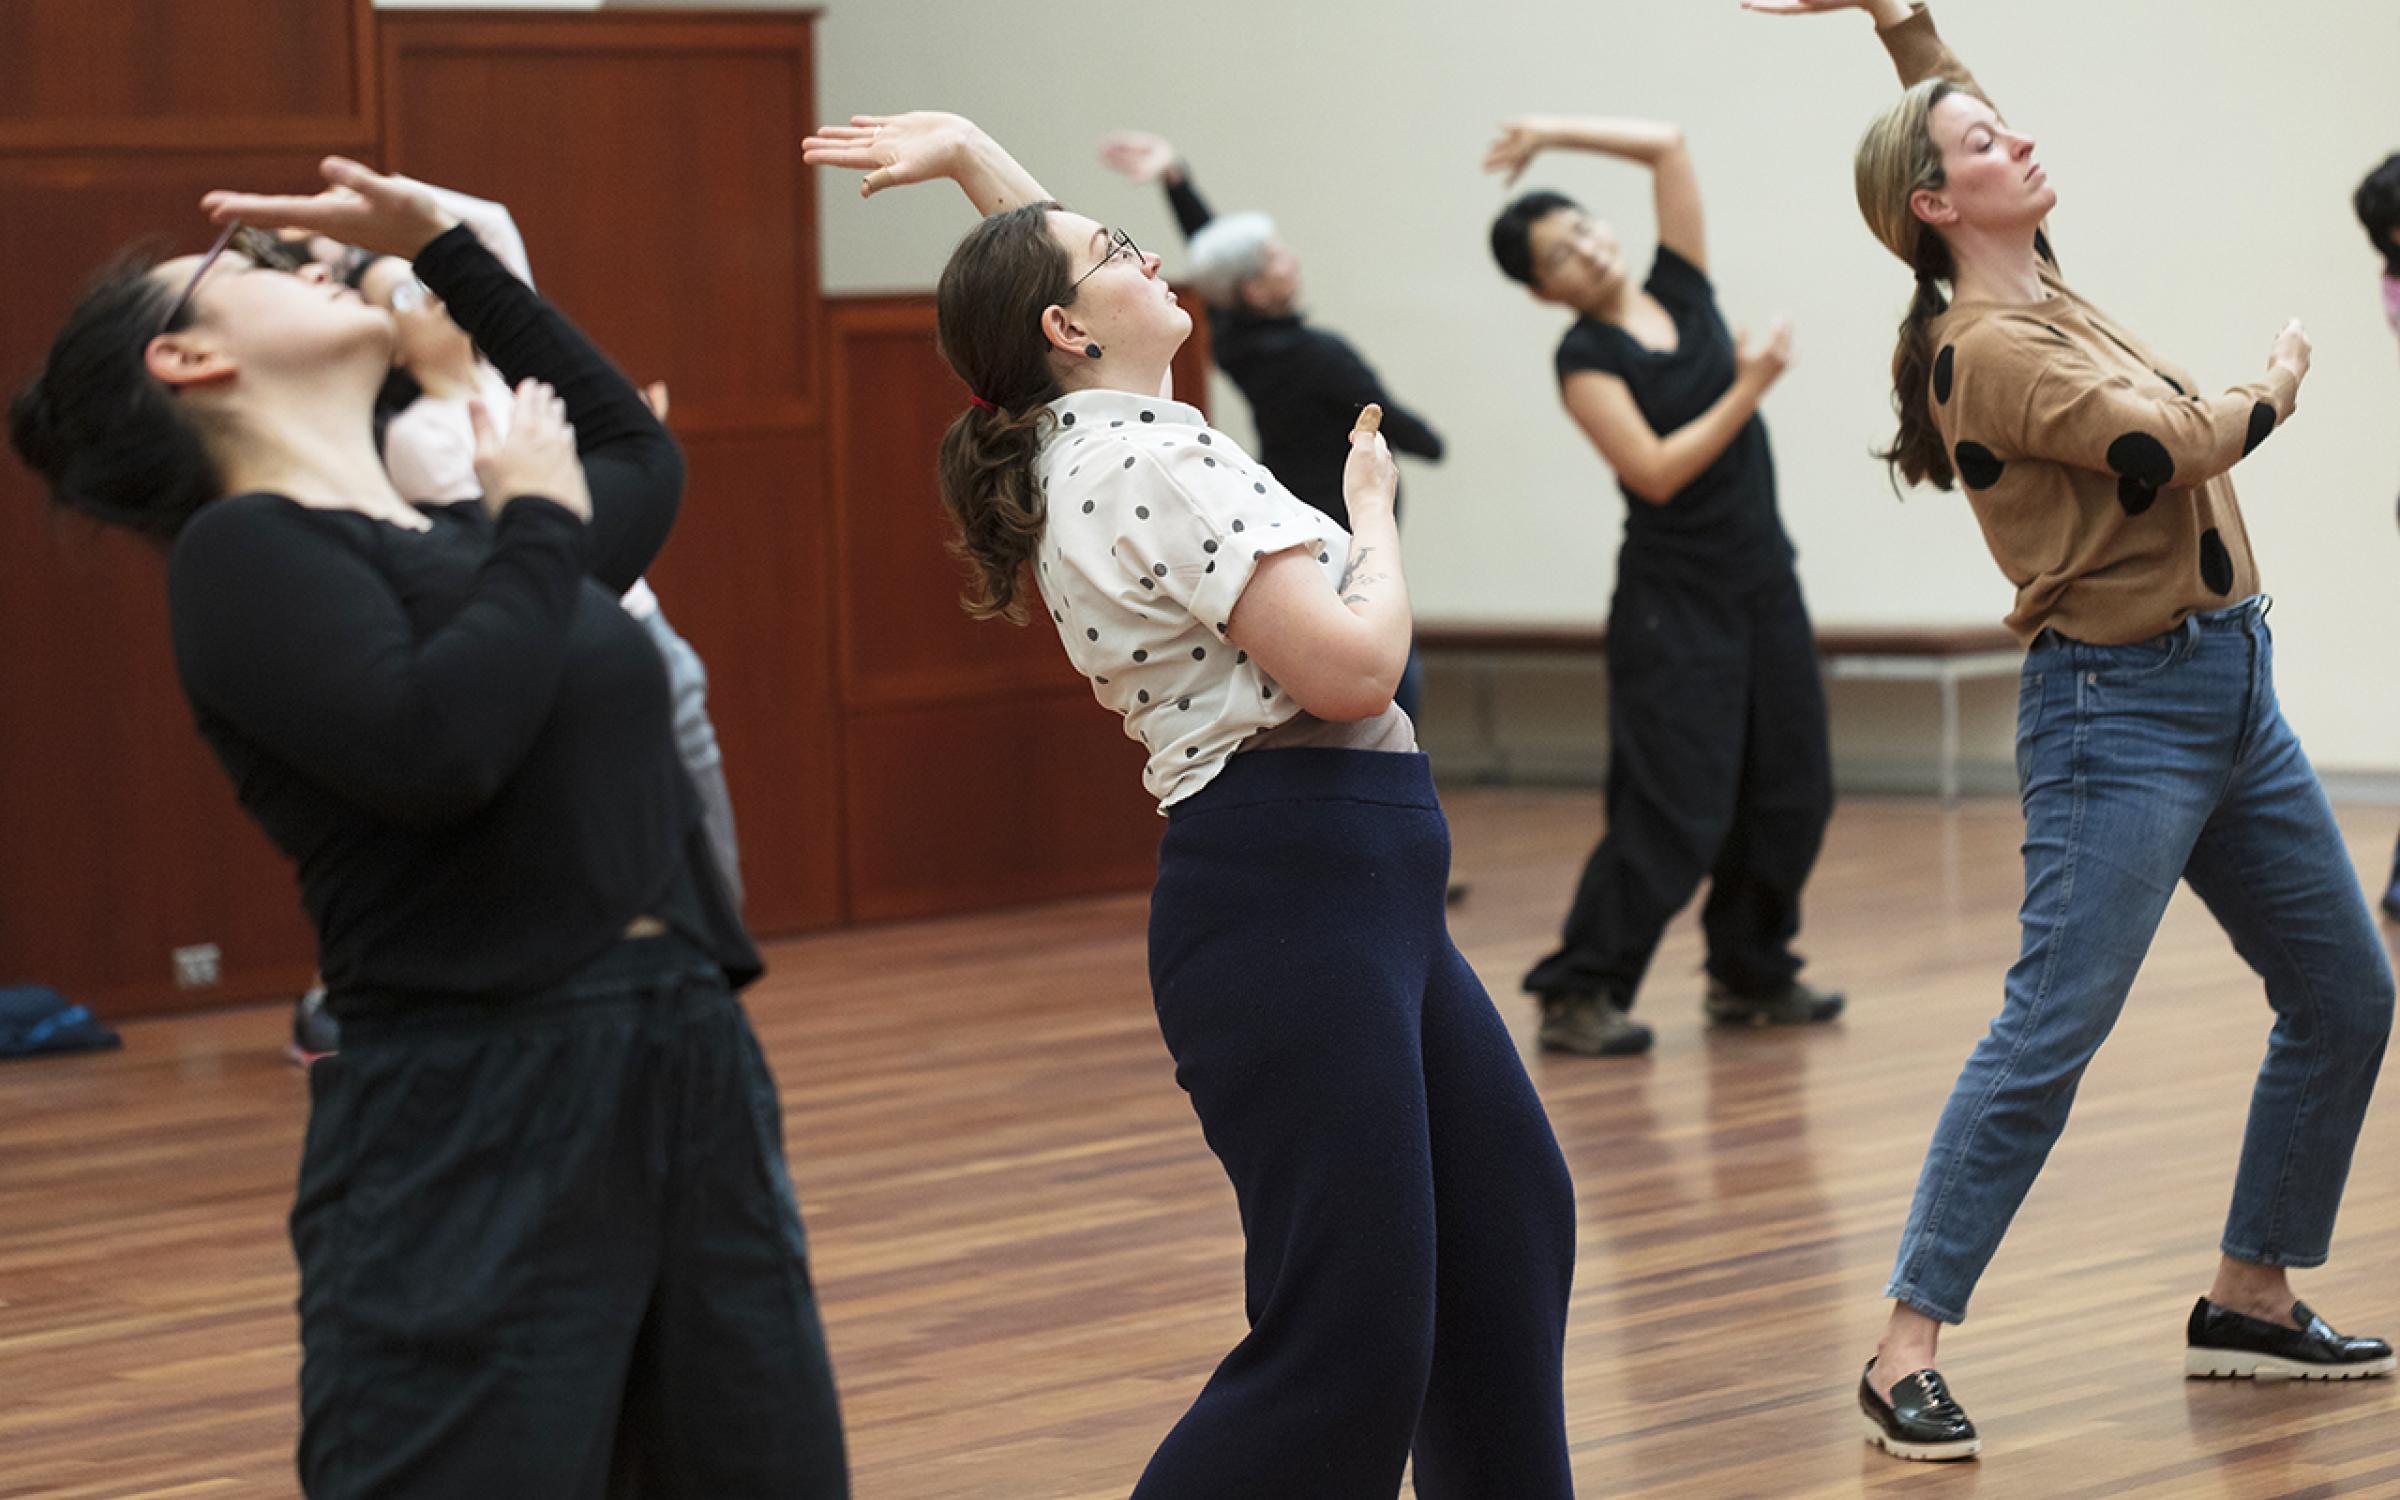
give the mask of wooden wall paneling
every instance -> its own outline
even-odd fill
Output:
[[[537,282],[637,378],[669,380],[682,430],[777,430],[816,425],[820,323],[814,176],[800,164],[800,142],[814,122],[809,14],[735,16],[616,12],[467,19],[430,11],[383,16],[385,149],[410,174],[506,203],[526,236]]]
[[[45,981],[118,1015],[294,992],[313,964],[314,942],[301,916],[291,869],[236,806],[230,783],[199,739],[172,670],[161,558],[131,538],[52,512],[36,479],[11,458],[0,462],[0,697],[0,982]],[[46,158],[0,154],[0,195],[17,223],[43,225],[40,235],[0,236],[0,285],[7,285],[10,316],[0,328],[0,377],[12,390],[38,367],[50,339],[94,272],[127,242],[150,236],[165,253],[204,249],[211,231],[195,207],[206,188],[294,183],[310,172],[317,153],[304,147],[268,153]],[[222,951],[223,982],[213,990],[177,990],[169,950],[212,943]]]
[[[1079,680],[1069,692],[853,711],[846,720],[848,894],[852,919],[868,921],[928,916],[1146,887],[1154,875],[1157,843],[1166,826],[1140,781],[1144,751]]]
[[[0,4],[0,150],[211,151],[278,148],[305,141],[316,151],[369,149],[375,138],[374,15],[370,0],[7,0]]]
[[[671,422],[691,459],[684,517],[653,575],[670,619],[704,656],[742,844],[750,926],[768,936],[828,925],[841,919],[838,842],[841,777],[832,666],[831,535],[819,390],[823,318],[817,280],[815,185],[798,148],[814,118],[810,14],[622,13],[477,16],[386,12],[381,45],[386,150],[398,170],[506,203],[525,236],[536,282],[637,380],[665,379],[672,394]]]
[[[1161,823],[1139,782],[1142,753],[1066,662],[1046,618],[1024,628],[969,619],[957,604],[963,571],[944,549],[950,526],[938,500],[935,457],[941,434],[966,404],[966,394],[935,350],[929,297],[838,298],[829,305],[829,387],[839,562],[840,655],[847,785],[845,845],[849,913],[857,921],[927,915],[1143,885],[1151,875]]]
[[[840,884],[841,764],[833,675],[833,553],[822,434],[699,434],[682,434],[689,470],[684,508],[673,537],[650,575],[669,621],[699,651],[709,670],[711,712],[720,737],[741,847],[749,926],[760,935],[782,935],[833,925],[842,917]]]

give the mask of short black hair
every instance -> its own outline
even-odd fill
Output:
[[[1537,287],[1530,237],[1534,224],[1560,209],[1579,210],[1581,205],[1563,195],[1549,190],[1535,190],[1523,194],[1505,207],[1491,225],[1490,242],[1493,255],[1501,270],[1512,279],[1529,287]]]
[[[2363,180],[2354,197],[2355,210],[2371,241],[2385,260],[2388,275],[2400,276],[2400,245],[2394,242],[2394,232],[2400,229],[2400,151],[2388,157]]]

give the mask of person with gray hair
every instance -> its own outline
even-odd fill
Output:
[[[1130,131],[1113,133],[1102,141],[1103,162],[1138,183],[1161,182],[1189,246],[1190,267],[1183,281],[1206,299],[1212,356],[1252,407],[1262,462],[1293,494],[1347,528],[1350,524],[1342,488],[1349,426],[1367,404],[1383,407],[1382,433],[1393,452],[1437,462],[1445,452],[1441,438],[1424,420],[1396,401],[1346,338],[1307,323],[1300,311],[1300,263],[1268,215],[1256,211],[1216,216],[1196,192],[1187,166],[1170,143],[1157,135]],[[1397,697],[1413,718],[1421,691],[1421,672],[1413,651]]]

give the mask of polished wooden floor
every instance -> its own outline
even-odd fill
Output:
[[[2180,1320],[2207,1277],[2267,1011],[2228,943],[2187,895],[2171,911],[2123,1024],[2087,1079],[2076,1118],[1943,1360],[1988,1439],[1980,1463],[1940,1468],[1891,1462],[1860,1443],[1850,1390],[1884,1312],[1877,1295],[1931,1122],[2014,954],[2019,824],[2013,806],[1857,802],[1841,809],[1812,890],[1806,945],[1816,975],[1850,989],[1850,1018],[1815,1034],[1707,1034],[1697,1022],[1697,931],[1679,923],[1641,1005],[1661,1037],[1647,1060],[1528,1059],[1580,1184],[1581,1246],[1566,1393],[1581,1494],[1639,1496],[2400,1497],[2400,1381],[2324,1388],[2183,1381]],[[1146,1001],[1139,895],[838,935],[778,949],[751,1006],[779,1074],[843,1391],[861,1500],[1101,1500],[1126,1494],[1147,1453],[1242,1326],[1234,1204],[1172,1080]],[[0,1067],[0,1497],[288,1495],[294,1420],[294,1277],[282,1231],[306,1100],[299,1075],[280,1059],[281,1012],[262,1009],[128,1026],[123,1054]],[[1532,1024],[1512,980],[1547,940],[1599,815],[1586,794],[1474,790],[1452,796],[1459,874],[1473,889],[1453,928],[1523,1042]],[[2369,1117],[2332,1266],[2301,1278],[2302,1292],[2346,1328],[2400,1331],[2400,1107],[2388,1099]],[[2385,868],[2395,816],[2364,808],[2343,817],[2362,872]]]

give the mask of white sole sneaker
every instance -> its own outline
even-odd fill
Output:
[[[1980,1438],[1942,1444],[1914,1444],[1890,1437],[1873,1417],[1862,1414],[1861,1419],[1865,1436],[1870,1443],[1895,1457],[1911,1461],[1940,1462],[1954,1461],[1973,1457],[1981,1451]]]
[[[2326,1365],[2293,1360],[2251,1351],[2186,1347],[2185,1372],[2188,1379],[2247,1378],[2265,1381],[2284,1380],[2338,1381],[2378,1377],[2391,1374],[2400,1363],[2400,1356],[2389,1356],[2377,1361],[2346,1365]]]

